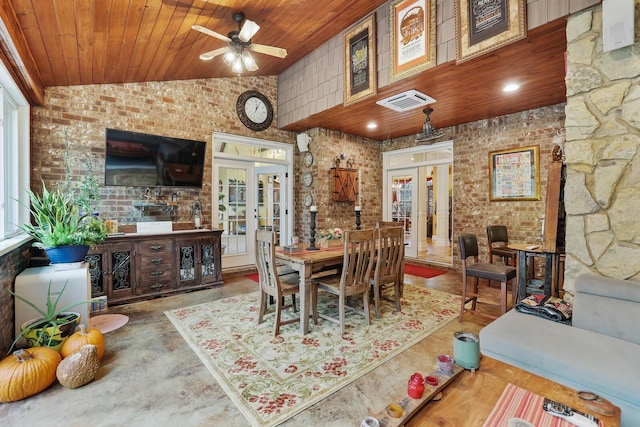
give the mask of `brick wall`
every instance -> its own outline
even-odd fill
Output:
[[[0,331],[0,358],[4,357],[9,349],[14,338],[14,297],[6,290],[13,290],[15,277],[27,267],[29,256],[29,245],[23,245],[0,257],[0,324],[3,326]]]
[[[105,127],[159,135],[205,141],[208,145],[203,189],[178,189],[179,205],[175,222],[189,222],[192,203],[197,198],[203,205],[204,227],[211,227],[211,178],[212,174],[211,153],[212,132],[217,131],[288,143],[296,141],[293,133],[277,130],[277,110],[272,127],[262,132],[250,131],[240,123],[235,110],[237,97],[246,90],[259,90],[271,100],[276,111],[276,77],[243,77],[238,78],[80,86],[48,88],[45,92],[45,106],[33,108],[32,155],[32,188],[37,191],[41,190],[40,178],[50,187],[64,180],[65,128],[69,138],[72,179],[77,182],[86,171],[85,160],[92,162],[98,182],[104,183]],[[99,213],[103,219],[117,219],[124,223],[134,223],[138,212],[132,205],[144,189],[140,187],[105,187],[101,184]]]
[[[450,139],[454,141],[453,188],[453,219],[454,265],[459,269],[457,236],[462,233],[475,233],[479,238],[481,258],[487,259],[486,225],[501,224],[508,226],[510,242],[515,243],[535,242],[541,235],[541,217],[545,214],[547,177],[554,141],[564,128],[564,103],[553,106],[545,107],[443,129],[446,133],[442,140]],[[489,152],[533,145],[540,146],[540,201],[509,201],[491,202],[489,194]],[[393,141],[384,142],[383,151],[395,150],[416,145],[410,138],[401,138]]]

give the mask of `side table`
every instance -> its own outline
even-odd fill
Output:
[[[517,273],[518,291],[517,302],[523,299],[528,295],[533,294],[543,294],[546,296],[559,293],[557,287],[558,281],[559,259],[560,253],[544,251],[541,246],[526,244],[509,244],[508,247],[514,249],[518,252]],[[542,279],[536,278],[528,273],[533,270],[529,268],[530,262],[533,262],[533,257],[539,257],[544,258],[544,276]]]

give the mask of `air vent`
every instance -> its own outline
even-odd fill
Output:
[[[436,100],[429,96],[415,90],[411,90],[404,92],[376,102],[377,104],[399,112],[402,112],[437,102]]]

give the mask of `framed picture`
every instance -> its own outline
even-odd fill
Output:
[[[525,0],[461,0],[455,2],[456,40],[456,52],[457,64],[484,54],[526,37],[526,23]]]
[[[376,49],[375,14],[371,14],[359,23],[347,31],[344,37],[345,54],[344,91],[344,106],[348,105],[377,94],[377,82]]]
[[[526,147],[490,152],[489,157],[490,189],[490,201],[513,201],[540,200],[539,146],[530,146]]]
[[[390,81],[396,81],[423,71],[436,65],[436,21],[435,17],[436,5],[436,0],[395,0],[390,5],[390,29],[391,72]]]

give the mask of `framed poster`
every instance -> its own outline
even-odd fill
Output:
[[[375,18],[375,14],[371,14],[358,24],[347,31],[344,37],[345,54],[344,91],[344,106],[348,105],[377,94],[377,82]]]
[[[390,81],[396,81],[423,71],[436,65],[436,24],[435,13],[436,9],[435,0],[395,0],[390,5],[390,29],[391,70]]]
[[[461,0],[455,2],[456,34],[456,52],[457,64],[484,54],[526,37],[526,23],[525,0]]]
[[[530,146],[526,147],[490,152],[489,157],[490,189],[490,201],[540,200],[539,146]]]

